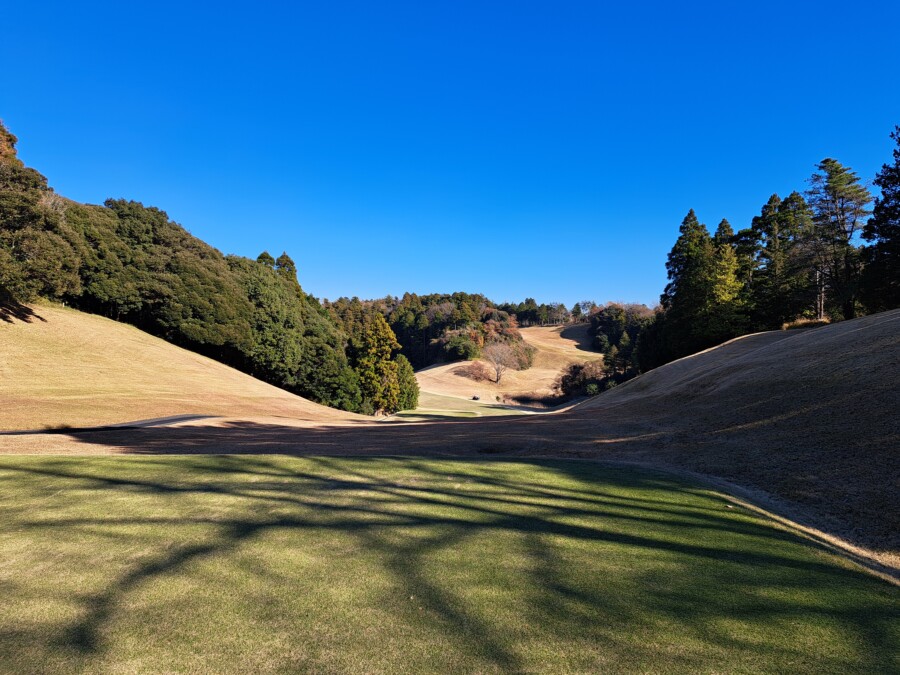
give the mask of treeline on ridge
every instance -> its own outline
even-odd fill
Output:
[[[685,217],[667,261],[668,283],[654,312],[645,306],[612,303],[604,307],[585,301],[572,308],[573,319],[590,322],[595,348],[604,352],[604,361],[572,365],[556,383],[560,396],[591,395],[655,367],[751,332],[821,324],[900,307],[900,126],[890,135],[894,142],[893,162],[884,164],[872,183],[881,189],[881,195],[875,198],[853,170],[828,157],[817,164],[804,193],[793,191],[785,199],[773,193],[747,228],[735,232],[728,220],[722,220],[712,234],[691,209]]]
[[[347,334],[313,296],[306,294],[298,283],[296,265],[286,253],[276,259],[264,252],[257,260],[223,254],[191,235],[159,209],[124,200],[107,200],[103,206],[85,205],[63,198],[51,190],[42,174],[24,166],[15,153],[16,138],[0,124],[0,303],[24,303],[39,297],[60,301],[79,309],[127,322],[176,344],[211,357],[285,389],[326,405],[362,413],[389,412],[417,406],[418,389],[409,364],[399,354],[400,346],[387,326],[367,321]]]
[[[638,339],[637,358],[643,371],[749,332],[847,319],[900,306],[900,126],[891,134],[896,143],[893,165],[885,164],[873,183],[882,188],[882,197],[874,198],[855,172],[830,157],[817,164],[805,193],[794,191],[783,199],[774,193],[748,227],[735,232],[727,220],[722,220],[712,235],[691,210],[683,220],[677,241],[668,256],[667,267],[669,282],[661,298],[659,310]]]

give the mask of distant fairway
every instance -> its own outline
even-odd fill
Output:
[[[543,396],[551,394],[554,383],[565,368],[571,364],[602,360],[602,354],[590,349],[591,338],[588,323],[566,326],[550,326],[522,328],[521,333],[525,342],[535,349],[533,367],[520,371],[508,371],[504,373],[499,384],[489,380],[477,381],[466,375],[470,362],[456,362],[429,367],[416,372],[417,379],[423,393],[443,397],[442,402],[448,403],[455,399],[471,400],[473,396],[478,395],[481,402],[474,402],[472,411],[487,415],[497,414],[483,408],[495,405],[499,397],[519,395],[532,395]],[[420,399],[420,408],[432,408]],[[458,404],[454,404],[446,410],[458,410]],[[466,416],[449,414],[445,416]]]
[[[356,672],[758,672],[855,673],[897,672],[900,645],[900,594],[898,590],[714,493],[656,473],[569,461],[492,462],[463,460],[201,456],[67,458],[0,457],[0,586],[4,598],[0,622],[0,670],[7,672],[273,672],[277,671]]]

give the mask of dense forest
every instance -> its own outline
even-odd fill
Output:
[[[42,297],[131,324],[181,346],[205,354],[280,387],[326,405],[364,413],[389,412],[417,406],[418,389],[408,362],[399,354],[400,347],[389,328],[374,323],[346,333],[316,299],[302,291],[294,262],[286,253],[276,259],[264,252],[256,260],[223,255],[170,220],[164,211],[131,201],[109,199],[101,206],[79,204],[57,195],[38,172],[24,166],[15,153],[16,138],[0,125],[0,303],[23,303]]]
[[[892,163],[884,164],[872,183],[881,189],[881,197],[874,197],[855,172],[834,159],[822,159],[809,179],[806,192],[792,191],[785,199],[773,193],[747,228],[736,231],[723,219],[712,234],[691,209],[685,217],[667,262],[668,283],[655,310],[637,305],[579,303],[572,310],[573,319],[590,321],[595,348],[605,353],[604,362],[572,365],[557,384],[561,395],[593,394],[660,365],[750,332],[807,326],[853,318],[858,315],[900,307],[900,126],[890,135],[895,143]]]
[[[539,304],[530,298],[518,303],[494,303],[482,295],[465,293],[391,296],[378,300],[341,299],[322,303],[301,289],[295,264],[285,252],[276,259],[265,251],[255,260],[221,253],[172,222],[164,211],[132,201],[109,199],[101,206],[76,203],[55,193],[41,174],[23,164],[15,153],[16,138],[0,123],[0,305],[23,303],[42,297],[125,322],[233,366],[273,384],[326,405],[369,414],[392,412],[417,406],[418,388],[413,371],[438,362],[479,358],[490,345],[501,345],[518,369],[530,367],[534,352],[523,340],[518,327],[588,321],[595,348],[605,354],[603,362],[574,366],[561,376],[559,388],[564,395],[593,394],[657,366],[748,332],[847,319],[859,314],[900,307],[900,126],[890,136],[895,142],[892,163],[885,163],[873,182],[882,193],[875,198],[853,170],[830,158],[818,163],[805,191],[771,196],[748,227],[736,231],[723,219],[712,234],[691,209],[685,217],[667,262],[668,283],[657,306],[580,301],[568,309],[561,303]]]
[[[831,157],[819,162],[804,193],[794,191],[783,199],[774,193],[748,227],[735,232],[726,219],[721,221],[712,235],[692,210],[685,216],[667,262],[669,282],[661,297],[659,310],[638,337],[637,361],[643,371],[749,332],[841,320],[900,306],[900,126],[890,135],[896,144],[892,164],[885,164],[873,181],[883,192],[876,199],[854,171]]]
[[[516,315],[503,310],[482,295],[458,292],[451,294],[439,294],[419,295],[407,293],[401,298],[389,297],[378,300],[362,301],[357,298],[342,298],[325,304],[338,323],[349,332],[367,315],[380,314],[389,324],[401,346],[403,353],[415,368],[419,369],[435,363],[480,358],[485,347],[491,344],[500,343],[510,346],[516,358],[516,367],[520,369],[528,368],[532,363],[533,351],[521,338]]]

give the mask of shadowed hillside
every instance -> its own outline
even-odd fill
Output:
[[[334,421],[358,417],[322,406],[267,384],[210,359],[175,346],[132,327],[97,316],[55,306],[41,305],[3,314],[0,329],[0,429],[9,430],[67,426],[87,426],[180,415],[282,416],[305,420]]]

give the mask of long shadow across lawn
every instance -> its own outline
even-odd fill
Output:
[[[45,649],[74,653],[82,665],[116,656],[108,637],[127,613],[132,596],[200,562],[227,561],[235,551],[273,533],[352,541],[375,559],[372,574],[385,575],[422,609],[411,618],[403,607],[393,610],[399,621],[442,636],[456,653],[471,653],[475,669],[532,670],[536,663],[515,637],[512,626],[472,600],[465,585],[434,572],[434,561],[446,559],[447,570],[470,573],[472,583],[503,586],[506,578],[473,559],[460,568],[452,557],[461,551],[505,541],[487,554],[500,569],[521,551],[529,563],[508,573],[517,576],[526,623],[550,644],[582,633],[586,649],[617,651],[651,665],[663,649],[667,664],[676,670],[735,665],[721,658],[804,667],[810,671],[888,671],[896,665],[898,609],[895,590],[826,556],[813,554],[807,543],[747,513],[737,512],[695,487],[653,472],[604,468],[577,462],[532,460],[516,464],[407,458],[288,458],[223,456],[81,460],[41,458],[4,458],[0,464],[7,488],[25,484],[38,495],[55,490],[113,506],[129,494],[158,500],[184,497],[160,516],[122,507],[85,514],[50,511],[38,516],[25,507],[6,513],[1,530],[51,538],[66,533],[128,540],[143,528],[171,532],[156,556],[116,572],[84,596],[77,617],[57,627],[38,626],[34,633],[16,633],[0,619],[1,655],[11,660],[23,641],[53,640]],[[832,625],[853,647],[851,655],[830,649],[817,654],[810,644],[786,639],[781,626],[794,625],[800,635],[808,623]],[[582,566],[598,552],[620,562],[610,568],[598,566],[598,575],[585,575]],[[180,533],[194,526],[210,527],[210,534],[199,542]],[[657,643],[636,644],[628,636],[649,632]],[[683,650],[664,641],[685,642]]]
[[[727,479],[742,486],[758,488],[798,507],[808,523],[874,550],[893,551],[900,549],[900,502],[896,498],[895,478],[900,470],[900,453],[896,453],[898,422],[889,416],[846,441],[842,450],[823,452],[841,421],[820,419],[822,401],[790,414],[796,416],[782,433],[786,393],[770,397],[751,408],[736,409],[727,429],[709,425],[700,413],[687,419],[654,418],[652,400],[635,410],[577,408],[560,414],[378,424],[368,423],[300,427],[250,421],[229,421],[216,426],[190,426],[62,432],[43,443],[50,448],[62,437],[68,445],[135,454],[280,454],[297,455],[544,456],[634,460],[668,464]],[[32,444],[25,452],[42,452],[40,437],[0,436],[0,453],[21,443]],[[798,425],[808,430],[800,440],[790,431]]]

